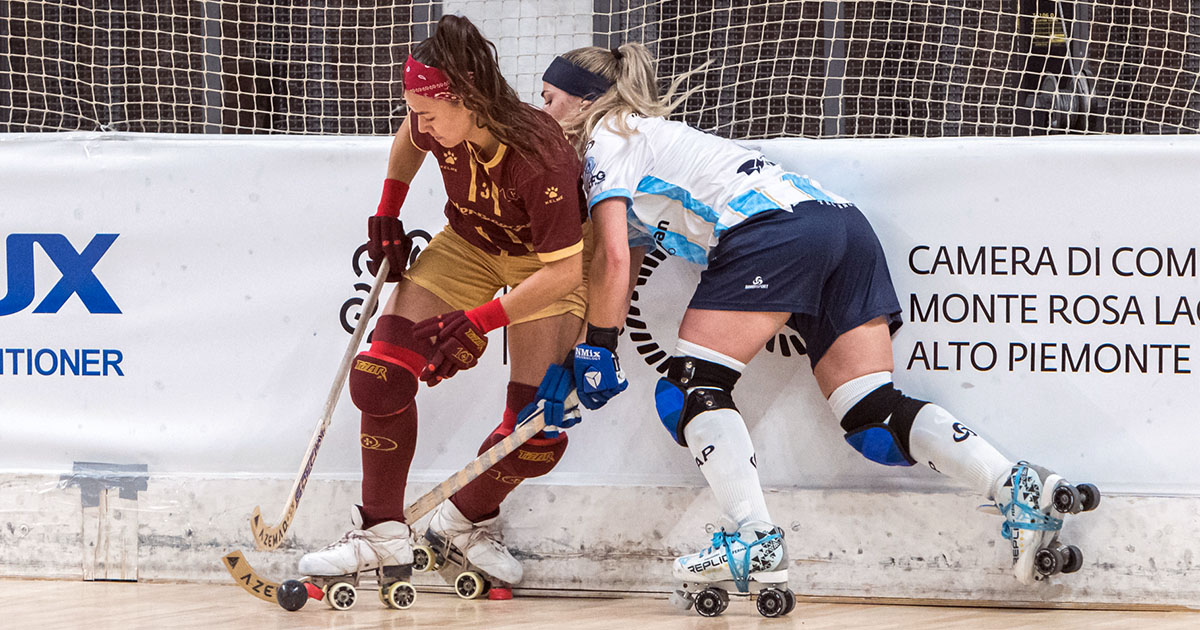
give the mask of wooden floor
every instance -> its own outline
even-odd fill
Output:
[[[339,630],[432,628],[443,630],[486,628],[490,630],[587,629],[750,629],[757,628],[852,629],[861,630],[959,628],[974,630],[1085,630],[1150,628],[1161,630],[1200,628],[1200,612],[1150,612],[1055,610],[1030,610],[800,602],[787,618],[770,620],[761,618],[747,599],[734,599],[724,615],[710,620],[676,610],[663,598],[598,599],[522,597],[509,601],[464,601],[451,594],[421,592],[412,608],[402,611],[385,609],[375,597],[364,598],[351,611],[337,612],[313,600],[301,611],[290,613],[248,595],[235,585],[199,585],[0,580],[3,607],[0,611],[0,628],[19,630],[162,630],[221,629],[278,630],[335,629]]]

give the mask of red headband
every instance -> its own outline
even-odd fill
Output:
[[[409,56],[405,64],[404,81],[405,90],[421,96],[442,100],[453,101],[460,99],[451,91],[449,79],[440,69],[426,65]]]

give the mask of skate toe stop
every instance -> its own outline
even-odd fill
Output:
[[[488,600],[511,600],[513,596],[511,588],[493,587],[488,591]]]

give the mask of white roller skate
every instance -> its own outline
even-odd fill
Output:
[[[1060,573],[1072,573],[1082,568],[1083,556],[1078,547],[1058,542],[1064,515],[1094,510],[1100,502],[1100,491],[1092,484],[1071,485],[1061,476],[1045,468],[1022,461],[1015,464],[1009,473],[997,480],[993,495],[994,505],[980,507],[986,511],[998,512],[1006,519],[1001,529],[1002,536],[1011,542],[1014,575],[1023,583],[1030,584]]]
[[[406,609],[413,603],[416,593],[410,582],[413,560],[413,550],[410,530],[407,524],[394,521],[383,522],[366,529],[362,528],[363,520],[360,506],[354,506],[351,518],[353,528],[337,541],[318,551],[305,554],[299,562],[299,572],[307,577],[300,580],[288,580],[281,585],[276,597],[281,606],[289,610],[299,610],[308,598],[323,599],[335,610],[348,610],[358,601],[357,588],[365,574],[373,577],[378,587],[380,600],[390,608]]]
[[[423,542],[414,549],[414,569],[418,571],[436,571],[449,583],[453,585],[458,596],[464,599],[476,599],[488,593],[490,599],[511,599],[511,585],[519,583],[523,576],[523,568],[503,544],[496,517],[475,523],[467,519],[450,500],[442,502],[433,515],[423,538]]]
[[[795,607],[795,596],[788,586],[787,554],[783,530],[767,522],[748,522],[730,533],[734,528],[728,525],[712,532],[712,545],[701,552],[678,558],[673,564],[673,576],[683,582],[683,587],[673,592],[670,598],[673,604],[684,610],[694,606],[700,616],[713,617],[721,614],[727,608],[731,589],[735,594],[749,595],[752,583],[759,588],[757,595],[757,611],[765,617],[779,617],[787,614]]]

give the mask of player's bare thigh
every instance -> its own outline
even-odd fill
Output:
[[[894,363],[890,331],[885,317],[879,317],[857,327],[839,336],[814,368],[814,375],[823,395],[827,398],[841,385],[855,378],[876,372],[893,371]]]
[[[679,330],[679,338],[718,352],[747,364],[783,326],[791,314],[776,312],[725,311],[717,310],[687,309]]]
[[[407,279],[402,279],[392,291],[391,295],[384,306],[382,315],[398,315],[415,323],[453,310],[449,304],[429,291]]]
[[[570,313],[535,320],[509,326],[508,332],[510,364],[510,380],[531,385],[539,385],[550,363],[562,363],[574,346],[582,327],[582,319]]]

